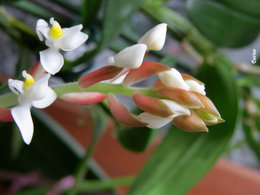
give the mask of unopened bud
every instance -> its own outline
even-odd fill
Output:
[[[133,69],[140,67],[143,61],[145,54],[147,48],[145,44],[138,44],[131,46],[124,49],[117,54],[113,57],[111,57],[108,59],[109,63],[109,65],[112,65],[123,68],[135,68]]]
[[[143,35],[139,40],[138,43],[142,43],[147,45],[147,50],[161,50],[164,45],[166,37],[167,25],[166,23],[163,23],[156,26]]]
[[[158,73],[158,75],[160,79],[165,86],[170,87],[180,88],[185,90],[189,90],[189,86],[186,84],[181,75],[176,69],[173,68],[170,70]]]
[[[199,132],[204,131],[208,132],[208,127],[207,129],[206,125],[202,119],[192,110],[191,111],[190,115],[185,115],[177,117],[173,119],[173,124],[179,128],[185,131],[190,132]]]
[[[209,113],[202,109],[197,109],[196,112],[199,117],[208,125],[213,125],[224,122],[224,120],[220,117],[216,115]]]

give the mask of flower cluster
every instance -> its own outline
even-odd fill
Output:
[[[31,71],[31,75],[24,70],[21,75],[24,77],[24,81],[9,79],[8,84],[12,92],[18,95],[18,104],[11,108],[11,114],[13,118],[20,130],[23,139],[26,144],[30,144],[33,134],[34,127],[30,111],[31,107],[32,106],[36,108],[45,108],[52,104],[57,97],[55,92],[48,86],[48,83],[50,76],[55,74],[62,68],[64,61],[62,54],[59,53],[59,49],[66,51],[72,50],[80,46],[86,41],[89,36],[82,32],[81,33],[82,25],[79,25],[68,28],[64,28],[62,29],[58,22],[51,18],[50,20],[51,28],[48,27],[48,23],[42,19],[38,19],[36,27],[36,32],[38,36],[41,41],[45,41],[45,43],[49,48],[40,52],[40,64],[36,64]]]
[[[109,107],[114,117],[123,124],[129,126],[146,126],[150,128],[160,128],[170,122],[171,122],[183,130],[193,132],[208,130],[206,125],[211,125],[219,123],[223,121],[214,105],[206,95],[204,84],[191,76],[186,74],[179,73],[176,69],[154,62],[142,62],[151,49],[157,51],[163,47],[166,37],[167,24],[163,23],[156,26],[142,36],[135,45],[125,48],[114,56],[109,57],[107,65],[95,71],[89,73],[80,78],[78,83],[81,88],[87,88],[99,82],[104,82],[112,84],[121,84],[122,87],[131,88],[131,85],[154,75],[157,75],[158,79],[152,86],[147,89],[153,95],[147,96],[140,92],[143,90],[136,88],[132,96],[134,103],[143,111],[140,115],[135,115],[130,112],[116,99],[115,95],[110,93],[107,95],[95,92],[79,92],[64,94],[62,98],[73,103],[87,105],[99,102],[107,98]],[[8,84],[11,91],[18,95],[18,104],[11,108],[11,114],[21,132],[23,139],[26,144],[30,144],[33,134],[33,124],[30,110],[32,106],[36,108],[44,108],[52,104],[58,96],[55,93],[48,85],[49,78],[58,72],[62,68],[64,61],[63,57],[59,50],[68,51],[72,50],[80,46],[88,39],[88,34],[81,32],[82,24],[68,28],[62,28],[58,22],[51,18],[50,25],[42,19],[37,20],[36,32],[40,40],[45,42],[48,48],[40,52],[40,61],[28,74],[25,70],[22,73],[24,81],[9,79]],[[0,120],[7,121],[11,120],[7,109],[0,107],[0,111],[5,113],[4,117],[0,116]]]
[[[223,121],[215,106],[206,95],[204,84],[191,76],[187,74],[181,74],[175,69],[159,63],[151,62],[143,62],[143,61],[149,50],[160,50],[163,46],[165,42],[167,24],[159,24],[145,34],[139,39],[138,44],[126,48],[114,56],[108,59],[108,65],[93,72],[87,74],[78,81],[81,88],[86,88],[100,81],[114,83],[122,83],[128,87],[137,82],[152,76],[156,74],[159,79],[150,89],[158,97],[152,97],[146,96],[137,90],[133,95],[132,98],[136,105],[144,112],[136,116],[129,112],[116,98],[113,94],[108,94],[108,104],[112,114],[118,121],[127,126],[146,126],[150,128],[160,128],[170,122],[171,122],[181,129],[191,132],[208,131],[207,125],[217,124]]]

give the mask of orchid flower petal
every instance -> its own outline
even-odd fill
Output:
[[[207,129],[206,125],[202,119],[192,110],[190,115],[179,116],[173,119],[173,124],[179,128],[185,131],[190,132],[195,132],[208,131],[208,127]]]
[[[29,145],[31,141],[33,134],[33,123],[30,111],[30,105],[28,104],[22,104],[24,105],[19,105],[14,107],[11,109],[11,113],[16,123],[19,128],[23,139],[25,143]]]
[[[193,80],[188,80],[184,82],[189,86],[189,91],[191,91],[199,93],[203,95],[206,95],[205,88],[205,86],[200,84],[197,82]]]
[[[130,69],[123,69],[120,73],[113,78],[108,80],[104,81],[105,83],[118,84],[122,84],[122,83],[126,76],[129,70]]]
[[[124,83],[126,85],[130,85],[142,80],[143,80],[160,72],[165,72],[169,70],[172,70],[167,66],[159,63],[153,62],[143,62],[141,66],[139,68],[135,69],[131,69],[124,80],[123,84]]]
[[[188,115],[190,114],[190,110],[184,106],[181,105],[175,102],[176,101],[162,99],[161,101],[162,101],[170,108],[173,113],[175,113],[173,117],[179,116],[182,115]]]
[[[39,19],[36,24],[36,32],[40,40],[41,41],[42,41],[47,38],[49,30],[50,30],[48,26],[48,24],[45,20],[41,19]]]
[[[64,63],[64,61],[63,57],[57,50],[53,48],[49,48],[49,49],[44,50],[40,52],[40,60],[43,67],[47,72],[53,75],[57,73],[62,67]]]
[[[88,35],[80,31],[82,28],[83,27],[81,23],[80,25],[74,26],[70,28],[65,28],[61,30],[63,30],[63,34],[62,38],[55,40],[54,43],[55,46],[65,51],[70,51],[78,47],[84,43],[88,38]]]
[[[167,104],[162,101],[162,100],[158,98],[154,98],[145,96],[141,93],[140,92],[136,92],[133,96],[133,101],[134,101],[136,105],[144,111],[151,114],[157,115],[163,117],[168,117],[174,114],[175,112],[171,111],[173,110],[169,108]]]
[[[158,75],[160,79],[165,86],[170,87],[180,88],[185,90],[189,90],[189,86],[186,84],[181,75],[176,69],[172,68],[171,70],[158,73]]]
[[[87,74],[80,78],[79,82],[79,86],[82,88],[86,88],[98,82],[105,80],[111,79],[113,78],[120,73],[123,69],[118,67],[112,66],[106,66]]]
[[[134,127],[146,126],[148,124],[145,122],[140,121],[137,117],[130,112],[118,101],[114,95],[110,94],[108,94],[108,104],[111,111],[113,115],[118,121],[124,125]]]
[[[109,64],[112,65],[123,68],[138,68],[142,63],[145,55],[146,49],[146,45],[144,44],[135,44],[135,45],[128,47],[124,49],[114,56],[113,61],[111,57],[109,59],[110,62],[114,62],[114,64]]]
[[[137,116],[137,119],[143,122],[148,124],[147,127],[152,128],[156,128],[154,129],[160,128],[164,126],[170,122],[171,122],[173,118],[171,117],[162,117],[155,115],[145,112],[142,113]]]
[[[192,92],[187,91],[179,88],[167,87],[160,89],[158,91],[159,96],[160,95],[169,98],[179,103],[180,104],[187,106],[185,107],[194,108],[199,108],[204,107],[202,103],[198,97]]]
[[[167,25],[166,23],[163,23],[156,26],[147,32],[139,39],[138,43],[142,43],[147,45],[147,50],[161,50],[164,45],[166,37]]]
[[[64,94],[61,98],[71,103],[79,105],[90,105],[95,104],[102,101],[106,98],[106,95],[101,93],[91,92],[76,92],[74,93],[70,93]]]
[[[48,81],[50,77],[50,74],[46,74],[40,78],[39,79],[34,82],[36,83],[31,84],[28,88],[25,94],[28,98],[29,95],[31,99],[32,97],[32,101],[39,100],[40,100],[46,97],[47,96],[49,87],[48,86]]]
[[[45,108],[49,106],[56,100],[57,96],[55,92],[49,87],[47,89],[47,95],[44,95],[46,96],[42,99],[33,101],[32,104],[34,107],[42,109],[43,108]]]
[[[11,91],[17,95],[19,95],[19,94],[24,92],[23,87],[24,83],[22,81],[18,80],[8,79],[8,85]]]
[[[13,120],[10,109],[2,107],[0,107],[0,121],[2,122],[6,122],[13,121]]]

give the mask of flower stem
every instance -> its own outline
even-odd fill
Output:
[[[92,155],[97,142],[92,142],[90,146],[86,152],[77,169],[75,175],[75,182],[73,186],[68,192],[67,194],[69,195],[73,195],[76,194],[77,190],[78,190],[79,186],[84,178],[87,174],[88,170],[88,165],[90,158]]]
[[[75,83],[69,83],[57,86],[53,86],[52,88],[56,93],[58,97],[60,97],[65,94],[67,93],[80,92],[97,92],[106,94],[111,93],[129,96],[132,96],[133,93],[137,91],[141,92],[145,95],[153,97],[159,97],[156,92],[150,89],[136,88],[128,88],[121,84],[120,84],[98,83],[89,87],[85,89],[82,89],[79,87],[77,82],[73,82]],[[8,93],[1,96],[0,97],[0,106],[5,107],[13,106],[13,105],[17,104],[17,96],[12,93]]]

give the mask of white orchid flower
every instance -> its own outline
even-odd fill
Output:
[[[33,123],[30,111],[31,106],[38,108],[45,108],[52,104],[55,100],[57,96],[55,92],[48,86],[48,81],[50,77],[50,74],[45,74],[40,78],[35,80],[32,76],[25,71],[23,71],[22,74],[26,81],[15,80],[11,79],[8,80],[8,84],[11,91],[18,95],[18,103],[15,107],[11,108],[11,112],[12,116],[20,130],[23,139],[26,144],[30,144],[33,134]]]
[[[81,33],[82,24],[78,25],[68,28],[61,28],[58,22],[53,19],[55,18],[50,18],[50,23],[53,27],[49,28],[48,24],[45,20],[41,19],[38,20],[36,26],[36,31],[38,36],[41,41],[45,41],[45,43],[49,48],[40,52],[40,60],[42,65],[45,70],[51,74],[56,74],[60,70],[64,63],[63,56],[59,53],[59,49],[66,51],[70,51],[78,47],[84,43],[88,39],[88,35],[82,32]]]
[[[154,27],[143,35],[138,41],[138,43],[142,43],[147,45],[147,50],[161,50],[164,45],[166,37],[167,25],[166,23],[161,23]]]
[[[135,44],[135,45],[128,47],[124,49],[115,55],[108,58],[108,64],[122,68],[126,68],[135,69],[141,66],[142,63],[146,52],[147,46],[144,44]]]

